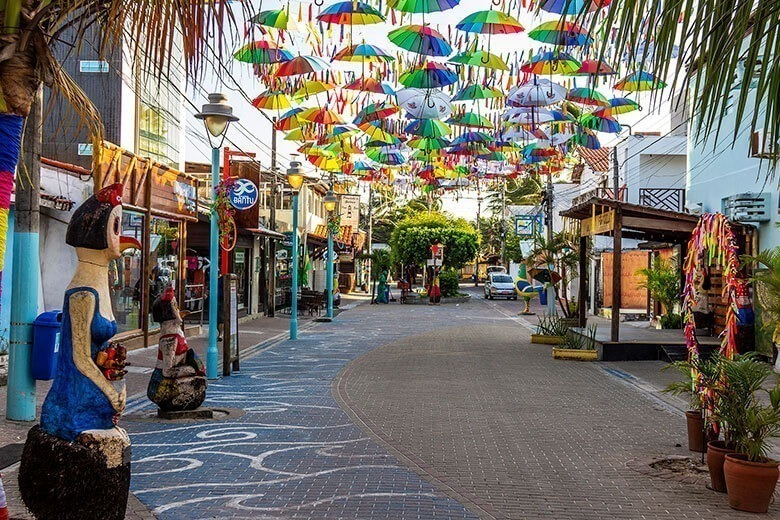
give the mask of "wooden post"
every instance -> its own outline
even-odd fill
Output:
[[[611,342],[619,342],[621,297],[622,243],[622,212],[619,203],[616,202],[614,224],[613,247],[613,266],[612,289],[612,307],[611,330]]]
[[[588,237],[584,236],[580,236],[579,243],[579,276],[578,299],[578,323],[579,327],[585,327],[587,322],[586,313],[587,304],[588,268],[587,257],[588,259]]]

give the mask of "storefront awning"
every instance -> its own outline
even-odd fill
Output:
[[[257,235],[267,236],[267,237],[279,240],[284,240],[285,236],[281,233],[276,232],[269,229],[260,225],[256,228],[246,228],[241,231],[247,231]]]

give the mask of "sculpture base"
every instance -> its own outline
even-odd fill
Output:
[[[162,410],[168,412],[186,411],[198,409],[204,401],[206,396],[207,381],[205,376],[196,376],[176,379],[172,378],[163,378],[154,393],[149,392],[148,397]]]
[[[212,410],[208,408],[199,408],[192,410],[168,411],[159,409],[158,408],[157,415],[159,418],[168,420],[189,419],[212,419],[214,415]]]
[[[113,430],[96,430],[92,433],[81,434],[90,448],[78,442],[69,442],[43,432],[37,424],[29,431],[23,452],[19,472],[19,489],[25,505],[38,520],[102,519],[107,520],[121,520],[125,518],[130,482],[130,447],[123,430],[116,429],[116,436],[101,434]]]

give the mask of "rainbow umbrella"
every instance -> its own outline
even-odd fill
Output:
[[[607,63],[599,60],[587,59],[582,62],[580,67],[576,72],[571,74],[577,76],[590,76],[613,75],[617,72]]]
[[[234,58],[242,62],[256,64],[271,64],[287,62],[293,59],[292,54],[288,51],[279,47],[278,45],[272,42],[264,40],[254,41],[243,46],[234,54]]]
[[[276,10],[268,10],[260,12],[250,19],[250,22],[256,24],[274,28],[282,30],[286,30],[288,25],[288,17],[287,12],[283,9],[278,9]]]
[[[312,80],[305,80],[297,90],[293,93],[292,97],[294,100],[298,100],[316,95],[336,88],[335,84],[327,82]]]
[[[348,173],[353,173],[359,175],[365,175],[367,171],[373,173],[377,169],[368,163],[369,162],[359,160],[352,163],[350,169],[349,167]]]
[[[316,155],[307,155],[307,159],[311,164],[320,169],[331,172],[339,172],[342,170],[343,162],[340,158],[335,157]]]
[[[458,80],[458,75],[443,64],[436,62],[426,62],[425,64],[405,72],[399,77],[399,82],[407,87],[420,88],[426,89],[439,88],[456,83]]]
[[[323,148],[327,151],[336,154],[363,154],[364,152],[361,148],[350,139],[345,139],[334,142],[328,144]]]
[[[360,124],[373,121],[381,121],[390,117],[400,111],[400,108],[396,105],[386,102],[382,102],[378,103],[373,103],[368,105],[359,111],[353,121],[356,124]]]
[[[486,86],[479,84],[471,84],[459,90],[452,98],[452,102],[459,102],[476,100],[481,99],[489,99],[505,97],[505,94],[499,89],[495,87]]]
[[[445,152],[444,150],[424,149],[414,149],[410,155],[410,159],[421,161],[430,162],[435,159],[443,156]]]
[[[257,96],[251,103],[255,108],[269,110],[279,110],[291,108],[291,100],[287,95],[280,91],[266,91]]]
[[[421,25],[407,25],[391,31],[388,35],[389,40],[402,49],[418,54],[443,57],[451,54],[453,49],[441,33],[427,26]]]
[[[585,128],[601,132],[610,133],[618,133],[622,130],[620,124],[614,119],[610,117],[601,117],[590,114],[586,114],[580,118],[579,123]]]
[[[552,75],[553,74],[570,74],[577,71],[581,65],[580,62],[567,53],[558,51],[545,51],[535,56],[527,63],[521,66],[521,71],[527,73]]]
[[[331,128],[325,138],[325,142],[336,142],[353,137],[361,131],[359,129],[351,125],[338,125]]]
[[[300,127],[300,122],[297,115],[305,109],[298,107],[290,110],[285,113],[276,121],[275,125],[277,130],[285,131],[289,131]]]
[[[585,131],[576,134],[569,139],[569,144],[576,145],[589,149],[600,149],[601,145],[597,137],[593,133]]]
[[[312,56],[298,56],[278,66],[278,68],[275,75],[278,77],[300,75],[319,72],[328,69],[329,67],[328,63],[319,58]]]
[[[565,15],[575,15],[595,10],[610,4],[612,0],[543,0],[539,6],[539,8],[547,12]]]
[[[464,112],[459,114],[455,114],[448,119],[447,123],[460,126],[476,128],[482,128],[491,129],[495,127],[492,122],[484,116],[473,112]]]
[[[437,119],[418,119],[413,121],[405,127],[404,132],[416,136],[427,138],[435,138],[442,137],[451,133],[449,125]]]
[[[407,144],[410,148],[422,150],[441,150],[450,146],[451,145],[450,141],[443,137],[419,137],[410,140]]]
[[[495,138],[489,134],[484,132],[476,131],[468,131],[470,132],[465,132],[453,140],[452,145],[456,146],[469,143],[481,143],[486,144],[495,142]]]
[[[312,141],[317,139],[317,136],[310,124],[305,126],[301,126],[292,130],[284,136],[284,140],[295,141]]]
[[[450,62],[459,64],[496,70],[509,71],[509,67],[501,57],[484,50],[475,50],[462,52],[449,59]]]
[[[430,13],[448,10],[459,4],[460,0],[388,0],[388,5],[392,8],[403,12],[412,13]]]
[[[402,164],[407,161],[399,149],[393,146],[384,146],[382,147],[378,147],[368,148],[365,154],[369,159],[382,164],[393,166]]]
[[[513,34],[522,32],[524,29],[520,23],[516,18],[501,11],[486,10],[476,12],[468,15],[456,25],[457,29],[467,32],[492,35],[499,34]]]
[[[560,46],[583,46],[591,44],[593,40],[585,29],[571,22],[558,20],[553,20],[541,24],[529,32],[528,35],[531,39],[544,43]]]
[[[609,101],[603,94],[592,88],[579,87],[570,89],[566,95],[566,99],[573,102],[587,105],[598,106],[609,106]]]
[[[313,156],[330,157],[334,157],[338,154],[325,148],[326,147],[313,143],[305,143],[297,149],[298,152],[303,154]]]
[[[298,116],[300,121],[325,125],[331,125],[344,124],[345,122],[340,114],[325,107],[313,107],[315,108],[304,109]]]
[[[508,159],[504,153],[497,151],[490,151],[486,154],[482,154],[476,155],[477,159],[488,161],[505,161]]]
[[[655,90],[656,89],[663,88],[667,85],[652,74],[644,71],[638,71],[640,72],[635,72],[623,78],[616,83],[613,88],[617,90],[632,92]]]
[[[376,79],[372,78],[367,78],[358,78],[342,87],[345,89],[385,95],[395,95],[395,92],[391,86]]]
[[[375,121],[371,122],[366,122],[358,124],[358,128],[367,135],[370,141],[377,141],[386,144],[396,144],[400,142],[398,138],[392,134],[384,130],[381,126],[382,125],[381,121]]]
[[[320,13],[317,17],[319,21],[329,24],[354,25],[366,25],[379,23],[385,21],[385,17],[374,7],[363,2],[350,0],[350,1],[339,2],[329,6]]]
[[[446,152],[450,155],[469,156],[475,156],[490,153],[490,149],[483,143],[472,143],[466,142],[457,144],[453,142],[453,146]]]
[[[351,45],[344,48],[339,51],[333,56],[332,61],[361,62],[389,62],[396,59],[377,46],[361,43],[362,44]]]
[[[637,110],[641,110],[641,106],[636,102],[627,98],[617,98],[609,99],[609,106],[601,108],[592,113],[600,117],[606,116],[610,116],[628,113]]]

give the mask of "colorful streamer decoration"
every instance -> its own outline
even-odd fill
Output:
[[[0,149],[0,280],[2,280],[2,272],[4,267],[5,251],[7,242],[8,222],[11,203],[11,196],[14,185],[15,171],[20,151],[24,121],[23,117],[12,114],[0,114],[0,142],[5,143]]]

